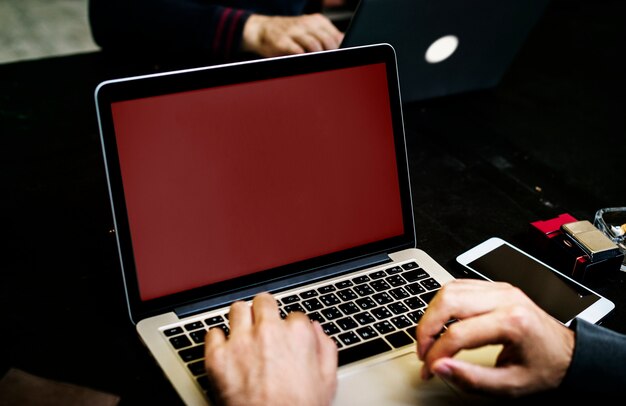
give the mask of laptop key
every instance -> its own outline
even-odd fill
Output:
[[[183,333],[183,331],[181,327],[176,327],[168,329],[167,329],[162,332],[168,337],[171,336]]]
[[[331,306],[337,304],[341,302],[338,297],[335,294],[332,293],[321,296],[320,299],[324,305],[329,306]]]
[[[332,285],[325,285],[327,286],[323,286],[317,289],[320,294],[325,294],[336,290],[336,288]]]
[[[370,277],[373,279],[378,279],[383,278],[387,275],[385,271],[375,271],[377,272],[370,273],[369,276]]]
[[[370,310],[370,313],[374,315],[377,319],[382,320],[380,319],[385,319],[392,316],[392,315],[387,308],[383,307],[380,307]]]
[[[178,349],[190,346],[192,344],[188,337],[184,335],[180,336],[176,336],[169,339],[170,342],[172,346],[176,349]]]
[[[418,310],[413,312],[407,314],[407,315],[415,324],[419,323],[420,320],[424,313],[422,310]]]
[[[389,294],[395,298],[393,299],[400,300],[406,298],[410,296],[408,292],[404,289],[400,287],[400,288],[393,289],[389,291]]]
[[[368,282],[371,280],[367,275],[361,275],[363,276],[359,276],[352,279],[353,282],[358,285],[363,283]]]
[[[318,296],[318,292],[314,290],[311,290],[307,291],[300,293],[300,297],[303,299],[308,299],[313,297]]]
[[[393,275],[401,272],[404,270],[399,266],[395,266],[393,267],[386,270],[386,271],[388,275]]]
[[[408,311],[409,310],[406,306],[399,302],[395,302],[397,303],[392,303],[387,306],[391,312],[395,314],[396,315],[404,313]]]
[[[373,308],[377,306],[376,302],[371,298],[370,297],[366,297],[364,298],[358,299],[355,301],[357,305],[363,309],[363,310],[367,310]]]
[[[384,292],[376,294],[372,296],[372,298],[378,305],[382,305],[393,302],[393,298],[388,294],[385,292]]]
[[[385,320],[374,324],[374,328],[380,332],[381,334],[385,334],[396,330],[396,329],[389,321]]]
[[[423,293],[427,290],[425,288],[417,283],[413,283],[408,285],[404,287],[409,293],[413,295],[417,295],[421,293]]]
[[[188,368],[193,375],[196,376],[206,373],[205,365],[204,364],[204,360],[201,360],[194,362],[187,365]]]
[[[332,320],[343,316],[343,314],[335,307],[329,307],[331,308],[327,308],[320,311],[325,318],[329,320]]]
[[[402,276],[409,282],[413,282],[430,276],[428,273],[421,268],[417,268],[403,273]]]
[[[369,295],[375,292],[374,291],[369,285],[359,285],[353,288],[353,290],[361,297]]]
[[[330,336],[339,332],[340,331],[338,327],[332,322],[327,322],[329,323],[322,324],[321,326],[325,334],[326,334]]]
[[[419,267],[417,263],[415,262],[411,262],[401,265],[404,270],[408,270],[415,269]]]
[[[310,320],[313,321],[317,321],[320,323],[322,323],[326,321],[324,317],[318,312],[315,312],[307,314]]]
[[[387,277],[385,280],[393,287],[397,287],[403,285],[407,283],[406,280],[399,275],[394,275]]]
[[[305,300],[302,302],[302,306],[307,309],[306,310],[310,312],[318,310],[324,307],[322,303],[317,299],[316,298],[312,298],[310,299]]]
[[[425,303],[429,303],[431,301],[438,291],[439,290],[434,290],[423,294],[419,296],[421,300],[425,302]]]
[[[194,343],[199,344],[205,342],[206,330],[202,329],[203,330],[198,330],[194,331],[189,334]]]
[[[407,328],[405,331],[413,340],[415,340],[416,334],[416,330],[417,326],[415,325],[412,326]]]
[[[403,328],[410,326],[412,324],[411,321],[404,316],[398,316],[390,319],[390,320],[396,327],[400,329]]]
[[[356,305],[352,302],[347,302],[349,303],[343,303],[338,306],[339,308],[344,314],[349,315],[359,312],[361,309]]]
[[[286,305],[299,301],[300,299],[298,295],[291,295],[281,299],[282,303]]]
[[[210,388],[210,382],[208,376],[204,375],[197,378],[197,381],[200,386],[206,391],[208,391]]]
[[[363,312],[353,316],[355,320],[362,325],[370,324],[371,323],[376,321],[376,320],[372,315],[367,312]]]
[[[181,358],[184,362],[188,362],[196,360],[204,357],[204,345],[199,345],[197,346],[181,350],[178,353]]]
[[[337,320],[336,323],[341,329],[345,331],[350,330],[358,326],[357,322],[353,319],[350,317],[345,317],[345,318]]]
[[[436,280],[432,278],[429,278],[422,281],[421,280],[421,284],[428,290],[432,290],[440,288],[441,286]]]
[[[371,282],[370,285],[373,288],[378,292],[384,291],[390,289],[390,285],[388,284],[383,280],[378,280]]]
[[[361,341],[359,337],[353,332],[349,331],[338,336],[338,340],[345,345],[349,345],[354,344]]]
[[[370,326],[366,326],[360,328],[356,330],[356,333],[364,340],[365,340],[378,336],[378,333]]]
[[[339,289],[345,289],[345,288],[353,286],[353,282],[352,282],[348,280],[344,280],[335,284],[335,286]]]
[[[357,296],[352,289],[348,288],[337,292],[337,296],[343,301],[346,302],[357,298]]]
[[[360,344],[349,348],[341,349],[338,353],[338,365],[340,366],[363,359],[368,357],[377,355],[388,351],[393,348],[381,338],[377,338],[372,340],[363,342]]]
[[[218,315],[219,316],[215,316],[205,319],[205,323],[209,326],[210,326],[221,323],[225,320],[224,319],[223,317]]]
[[[425,303],[417,297],[411,297],[406,299],[405,298],[404,302],[409,308],[414,310],[422,307],[425,306]]]
[[[198,322],[189,323],[184,325],[185,329],[188,331],[196,330],[199,329],[204,328],[204,324],[200,321],[196,321]]]
[[[413,343],[413,339],[407,335],[404,331],[400,331],[384,336],[395,348],[399,348]]]
[[[284,310],[288,313],[299,311],[300,312],[306,313],[305,309],[298,303],[293,303],[295,304],[292,304],[284,306]]]

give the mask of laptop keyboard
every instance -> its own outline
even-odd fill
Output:
[[[340,366],[415,343],[415,329],[426,307],[441,285],[414,261],[356,276],[346,276],[325,284],[321,283],[310,289],[305,288],[297,293],[276,294],[280,314],[282,318],[295,311],[305,312],[311,320],[318,320],[326,334],[332,338],[338,347],[338,361]],[[224,313],[166,328],[163,333],[204,391],[208,392],[209,384],[204,365],[204,340],[207,329],[220,328],[229,335],[227,308]]]

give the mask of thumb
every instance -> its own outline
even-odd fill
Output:
[[[512,365],[503,367],[498,367],[479,365],[461,360],[452,358],[441,358],[434,362],[431,371],[442,379],[451,383],[469,392],[479,392],[495,394],[508,394],[513,390],[517,383],[523,382],[521,374],[521,367]]]

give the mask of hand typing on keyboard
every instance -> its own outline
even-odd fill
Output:
[[[422,370],[422,378],[429,379],[435,374],[467,390],[511,396],[520,396],[556,388],[560,385],[571,361],[574,347],[574,332],[546,313],[520,290],[507,283],[493,282],[468,279],[457,279],[443,287],[433,299],[417,327],[418,355],[425,363]],[[463,349],[477,348],[489,344],[502,344],[503,348],[498,357],[495,367],[477,365],[453,357]],[[444,334],[440,334],[444,325],[448,326]],[[447,325],[450,319],[459,320]]]
[[[230,333],[227,339],[223,330],[218,328],[210,329],[206,335],[205,348],[205,365],[213,388],[212,392],[219,404],[232,405],[238,404],[255,405],[275,404],[279,398],[281,404],[306,405],[327,405],[331,403],[336,389],[337,359],[337,346],[325,333],[317,321],[311,322],[303,312],[292,312],[283,321],[280,317],[276,300],[269,294],[263,293],[255,296],[251,306],[243,302],[236,302],[231,305],[229,317]]]

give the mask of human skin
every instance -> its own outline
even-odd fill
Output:
[[[205,339],[205,365],[218,402],[224,405],[291,405],[308,406],[329,405],[334,397],[337,384],[337,348],[333,341],[324,333],[319,323],[310,321],[306,315],[300,312],[290,313],[283,321],[280,317],[276,300],[270,294],[262,293],[253,298],[252,305],[240,301],[232,304],[229,317],[230,334],[227,339],[221,329],[210,329]]]
[[[338,30],[328,18],[319,13],[296,16],[269,16],[254,14],[249,17],[244,27],[242,37],[242,50],[266,57],[330,50],[338,48],[343,38],[343,33]]]
[[[562,381],[572,360],[575,339],[574,332],[549,315],[528,298],[521,290],[509,284],[468,279],[458,279],[444,285],[430,303],[416,330],[419,358],[424,361],[422,376],[426,380],[436,375],[468,391],[516,397],[556,388]],[[494,366],[481,366],[453,358],[460,350],[476,348],[491,344],[501,344],[503,348]],[[444,333],[440,334],[445,323],[454,319],[459,319],[447,327]]]

